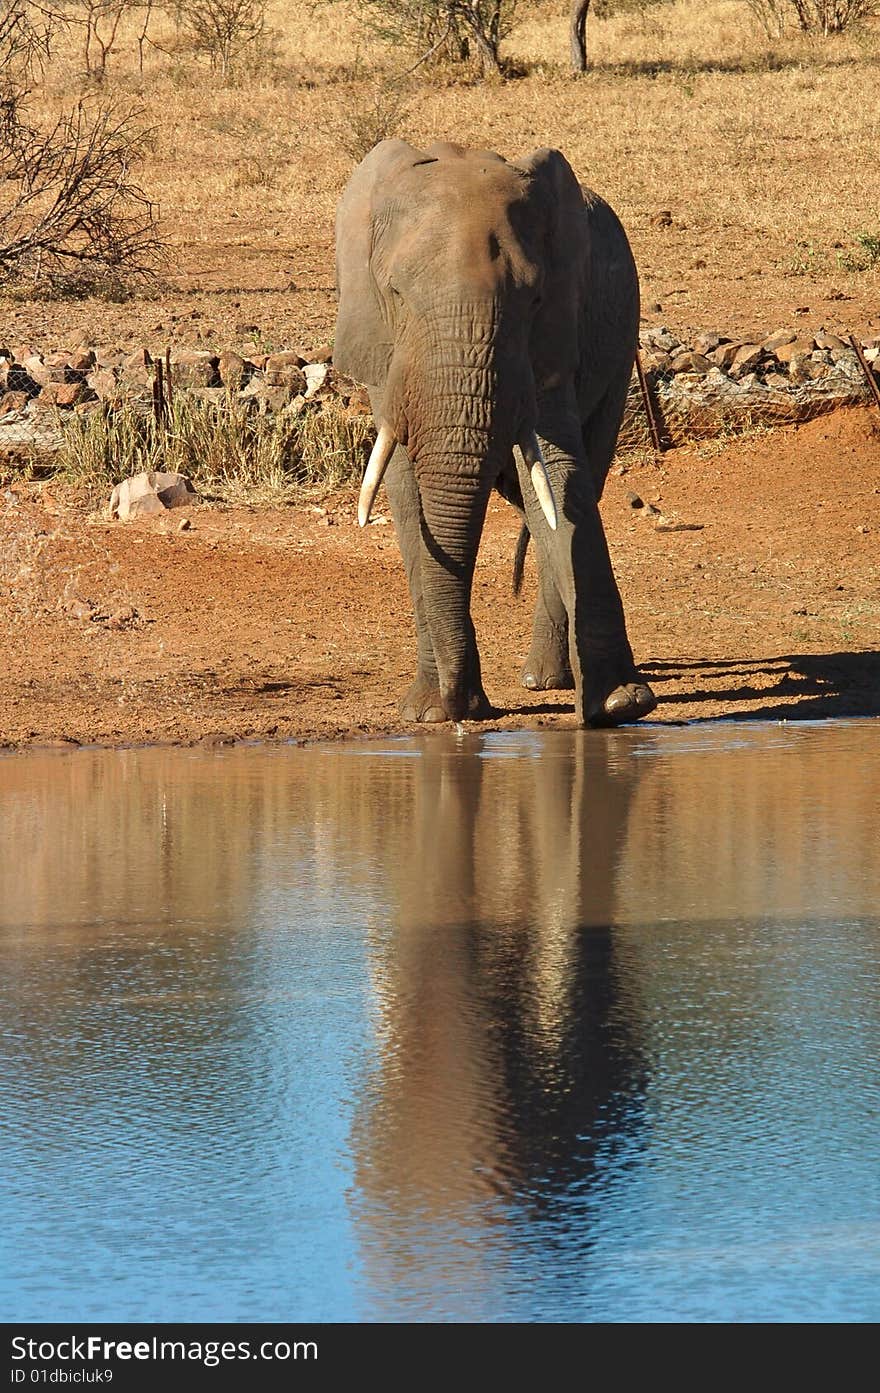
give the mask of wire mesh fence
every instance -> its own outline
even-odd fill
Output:
[[[694,347],[685,346],[666,329],[650,329],[643,333],[640,351],[643,381],[634,369],[618,444],[619,453],[678,446],[694,441],[746,432],[752,428],[795,425],[843,407],[880,402],[880,346],[876,340],[865,343],[828,334],[812,336],[780,333],[758,344],[724,340],[715,335],[699,336]]]

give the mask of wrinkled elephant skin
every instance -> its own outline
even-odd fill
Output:
[[[368,386],[379,437],[364,480],[359,509],[362,524],[384,477],[410,587],[417,635],[417,675],[400,708],[406,719],[426,722],[478,718],[489,713],[470,608],[472,577],[488,500],[493,487],[520,510],[536,547],[539,583],[532,642],[522,681],[531,690],[574,687],[577,716],[583,724],[615,725],[645,716],[656,702],[636,671],[598,507],[619,429],[637,342],[639,311],[638,280],[626,235],[609,205],[581,187],[558,151],[542,150],[516,162],[442,143],[423,152],[394,139],[376,146],[354,172],[339,204],[337,219],[338,321],[334,355],[335,366]]]

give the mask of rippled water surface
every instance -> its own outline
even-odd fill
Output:
[[[30,1320],[878,1320],[880,1301],[880,725],[859,723],[474,735],[283,750],[77,752],[0,759],[0,1318]]]

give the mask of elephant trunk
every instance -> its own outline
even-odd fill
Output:
[[[489,496],[498,470],[493,463],[491,444],[485,437],[481,445],[472,437],[466,454],[460,446],[421,454],[418,471],[422,541],[420,560],[421,583],[427,622],[438,671],[441,699],[450,718],[457,721],[467,716],[470,697],[479,686],[475,640],[470,614],[473,573]]]

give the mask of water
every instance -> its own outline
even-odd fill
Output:
[[[74,752],[0,759],[0,1318],[7,1320],[876,1320],[880,1315],[880,765],[876,722],[471,735],[284,750]]]

